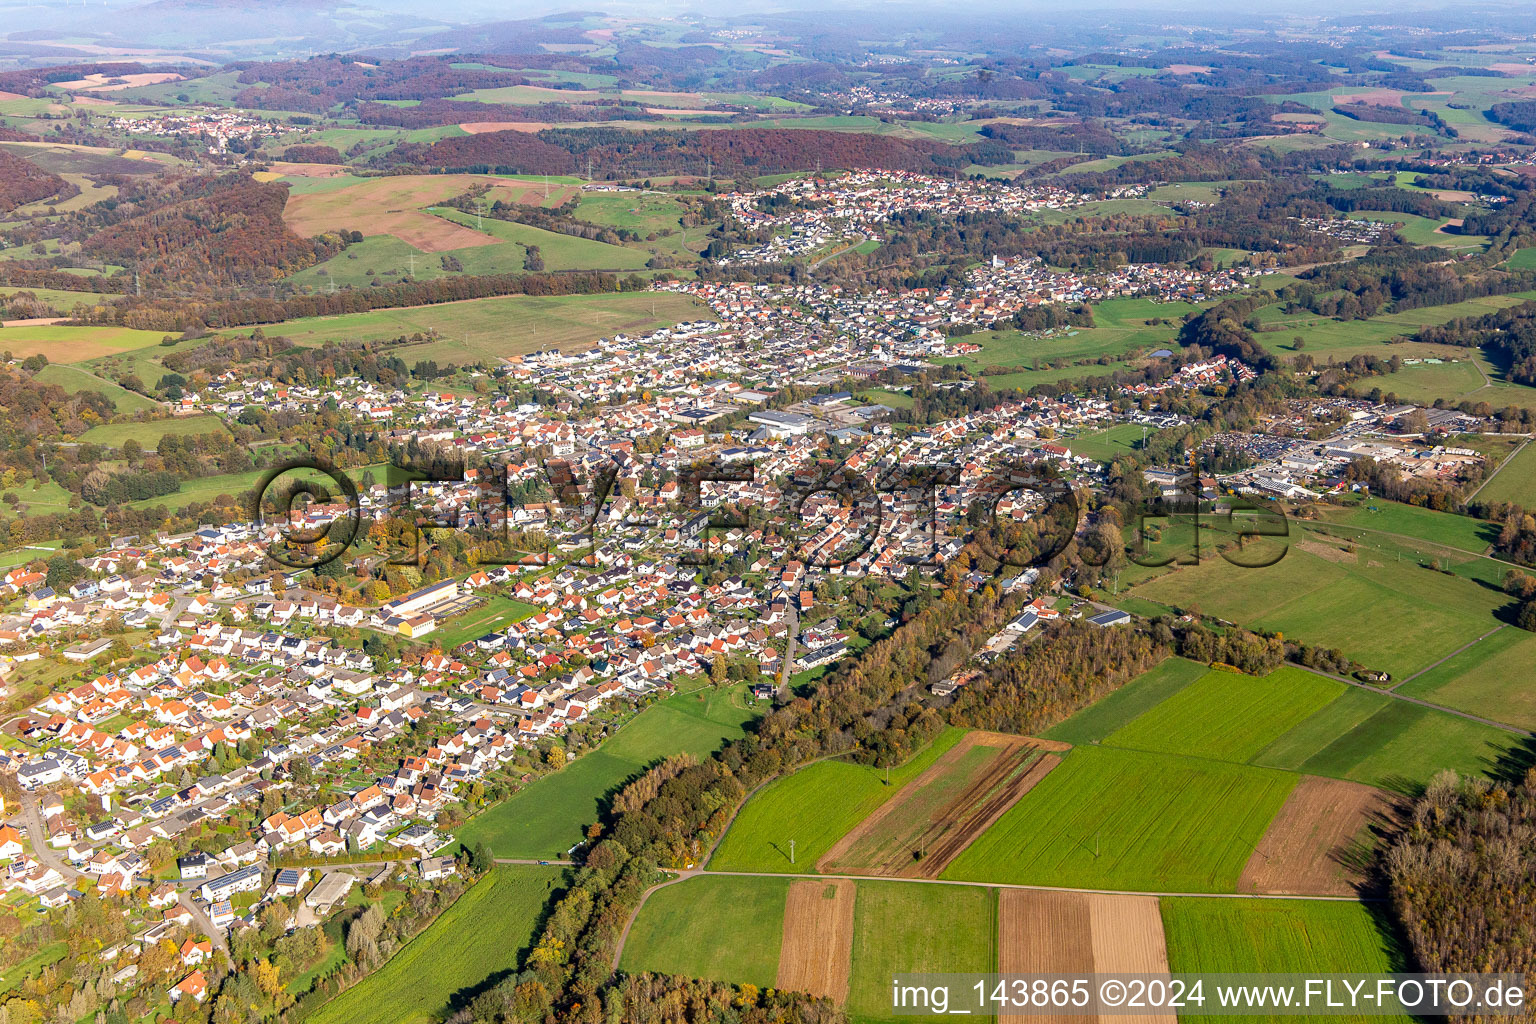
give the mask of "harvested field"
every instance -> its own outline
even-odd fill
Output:
[[[347,168],[341,165],[276,161],[271,166],[273,172],[280,176],[285,176],[311,178],[328,178],[344,176],[347,172]]]
[[[1337,104],[1348,104],[1357,103],[1392,108],[1399,108],[1403,106],[1402,98],[1405,94],[1399,90],[1387,89],[1383,88],[1366,92],[1343,95],[1336,94],[1331,97],[1332,101]]]
[[[504,178],[480,175],[447,174],[443,175],[403,175],[373,178],[336,188],[290,195],[284,210],[284,220],[298,233],[307,237],[338,229],[359,230],[366,236],[391,235],[427,253],[501,244],[502,239],[428,212],[424,209],[465,193],[473,185],[490,185],[487,201],[556,206],[578,193],[574,185],[546,184],[541,180]]]
[[[953,859],[1042,779],[1061,759],[1043,750],[1067,750],[1067,744],[972,730],[910,785],[844,836],[816,863],[819,872],[887,875],[895,877],[936,878]]]
[[[1005,889],[999,892],[998,921],[998,972],[1002,974],[1069,974],[1094,972],[1094,964],[1089,906],[1083,895],[1075,893]],[[1048,1024],[1075,1024],[1085,1019],[1080,1015],[1005,1013],[998,1015],[998,1024],[1010,1024],[1039,1021]]]
[[[1094,970],[1099,973],[1138,974],[1165,974],[1170,971],[1158,898],[1152,897],[1090,894],[1085,897],[1089,904],[1090,912]],[[1103,1019],[1130,1024],[1176,1024],[1178,1018],[1173,1014],[1146,1013],[1133,1015],[1113,1015]]]
[[[458,127],[470,135],[484,134],[508,130],[513,130],[532,133],[555,127],[551,124],[542,122],[481,121],[475,122],[462,123]]]
[[[330,191],[289,196],[283,218],[299,235],[310,236],[341,229],[358,230],[367,236],[390,234],[424,252],[438,252],[498,244],[499,239],[426,213],[422,208],[463,193],[471,181],[482,180],[463,175],[399,176],[374,179]]]
[[[1365,880],[1365,859],[1356,844],[1365,829],[1392,821],[1392,796],[1371,786],[1339,780],[1308,776],[1297,786],[1258,843],[1238,882],[1239,892],[1348,896],[1358,893]]]
[[[1072,974],[1079,973],[1166,974],[1169,970],[1159,903],[1154,897],[1006,889],[999,892],[998,921],[998,972],[1005,974]],[[998,1017],[999,1024],[1043,1020],[1065,1024],[1084,1021],[1084,1015],[1003,1014]],[[1115,1015],[1112,1020],[1134,1020],[1152,1024],[1174,1024],[1174,1015],[1148,1015],[1140,1016]]]
[[[1167,69],[1171,74],[1180,75],[1203,73],[1210,72],[1213,68],[1207,65],[1200,65],[1176,63],[1168,65]]]
[[[5,91],[0,91],[0,102],[5,102],[10,101],[27,99],[26,95]]]
[[[777,988],[805,992],[830,998],[840,1005],[846,1001],[849,988],[856,884],[848,880],[800,880],[791,884],[786,897],[781,948],[776,982]]]
[[[99,73],[93,73],[82,79],[67,82],[57,83],[60,88],[73,91],[105,92],[122,90],[167,82],[182,80],[183,76],[175,73],[142,73],[108,77]]]
[[[42,318],[34,318],[0,321],[0,326],[7,328],[45,326],[67,322],[69,317],[46,317]]]
[[[1358,559],[1357,554],[1345,551],[1333,545],[1315,541],[1310,540],[1297,542],[1296,547],[1326,560],[1337,563],[1355,563]]]
[[[698,105],[702,106],[707,101],[704,96],[696,92],[684,92],[657,90],[644,90],[628,89],[623,91],[623,96],[627,99],[642,99],[661,100],[668,99],[681,103]]]

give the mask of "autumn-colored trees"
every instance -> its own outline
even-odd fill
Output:
[[[1519,783],[1460,778],[1446,771],[1435,777],[1408,810],[1404,829],[1387,850],[1383,862],[1394,909],[1403,926],[1419,969],[1435,972],[1536,972],[1536,811],[1536,772],[1527,772]]]
[[[65,184],[63,179],[42,169],[31,163],[6,151],[0,151],[0,213],[7,213],[20,206],[47,198],[56,194]]]

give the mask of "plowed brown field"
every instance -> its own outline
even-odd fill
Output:
[[[798,880],[790,886],[786,900],[780,956],[776,984],[778,988],[828,997],[840,1005],[846,1001],[849,987],[856,883],[846,880]]]
[[[1167,974],[1169,969],[1158,901],[1153,897],[1005,889],[999,893],[999,973],[1029,975],[1114,973],[1123,974]],[[1044,1021],[1054,1024],[1080,1024],[1094,1019],[1092,1015],[1004,1012],[998,1016],[999,1024],[1020,1024]],[[1143,1024],[1175,1024],[1174,1015],[1121,1016],[1103,1016],[1104,1022],[1133,1021]]]
[[[1393,800],[1386,792],[1358,783],[1308,776],[1294,789],[1256,847],[1239,880],[1238,891],[1247,892],[1317,895],[1355,895],[1364,882],[1363,859],[1355,845],[1369,826],[1389,827],[1393,819]]]

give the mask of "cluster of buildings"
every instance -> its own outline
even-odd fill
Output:
[[[992,322],[1020,309],[1046,305],[1102,301],[1112,297],[1144,296],[1160,302],[1202,302],[1211,297],[1245,287],[1249,279],[1275,271],[1248,268],[1201,270],[1181,265],[1128,263],[1111,269],[1088,272],[1059,272],[1050,270],[1039,258],[1022,256],[1007,258],[997,257],[969,271],[967,292],[955,301],[961,315],[979,314],[978,322]]]
[[[1336,217],[1332,218],[1307,218],[1296,218],[1302,226],[1309,230],[1326,236],[1342,245],[1375,244],[1396,230],[1396,222]]]
[[[1359,490],[1361,485],[1346,480],[1345,471],[1350,463],[1367,459],[1396,470],[1403,476],[1444,481],[1463,479],[1484,460],[1475,450],[1436,443],[1433,436],[1402,437],[1402,423],[1410,416],[1435,414],[1446,432],[1477,426],[1471,418],[1452,410],[1427,410],[1414,406],[1377,404],[1355,399],[1298,400],[1295,415],[1277,418],[1268,424],[1269,433],[1223,434],[1207,443],[1219,444],[1225,452],[1245,454],[1251,464],[1240,471],[1219,476],[1220,486],[1243,493],[1292,499],[1311,499],[1334,491]],[[1322,437],[1305,437],[1305,426],[1320,422],[1337,424]]]
[[[1068,209],[1100,197],[1045,183],[1017,184],[992,180],[951,180],[911,172],[889,171],[854,171],[834,177],[795,178],[769,188],[730,193],[722,196],[734,219],[749,227],[771,230],[774,235],[762,245],[739,248],[718,260],[722,264],[781,262],[816,251],[840,239],[869,232],[898,213],[930,213],[945,217],[979,213],[1021,214],[1035,211]],[[1111,198],[1131,197],[1145,194],[1146,185],[1118,186]]]
[[[262,117],[229,108],[203,107],[192,112],[159,115],[152,117],[112,117],[109,122],[114,129],[125,134],[158,138],[191,138],[208,140],[209,153],[222,153],[231,139],[253,141],[276,138],[313,131],[308,128]]]

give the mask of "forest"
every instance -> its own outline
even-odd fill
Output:
[[[7,213],[21,206],[47,198],[56,194],[65,186],[64,179],[4,150],[0,150],[0,213]]]
[[[1536,972],[1536,800],[1536,770],[1510,781],[1459,778],[1449,771],[1436,776],[1409,809],[1404,829],[1385,854],[1385,868],[1394,908],[1403,925],[1419,970],[1434,972]]]
[[[237,106],[270,110],[295,110],[320,115],[339,105],[354,106],[372,100],[424,100],[486,88],[496,88],[529,84],[530,79],[516,71],[454,68],[451,61],[436,57],[423,57],[373,64],[331,54],[298,61],[264,63],[247,65],[237,80],[244,87],[234,99]]]
[[[510,130],[443,139],[433,144],[403,144],[376,160],[383,166],[406,164],[460,171],[491,171],[507,173],[566,173],[591,163],[592,173],[601,177],[628,178],[672,174],[758,175],[819,166],[828,169],[870,168],[944,173],[972,162],[969,150],[996,144],[977,143],[970,147],[955,147],[939,142],[899,139],[888,136],[814,129],[741,128],[728,131],[638,131],[608,127],[548,129],[533,133]]]
[[[269,282],[329,258],[342,250],[338,237],[302,239],[282,221],[289,188],[282,183],[260,183],[238,172],[186,183],[188,197],[98,230],[82,241],[82,250],[99,260],[134,267],[141,286],[152,292],[169,289],[183,295],[194,289],[223,289]]]

